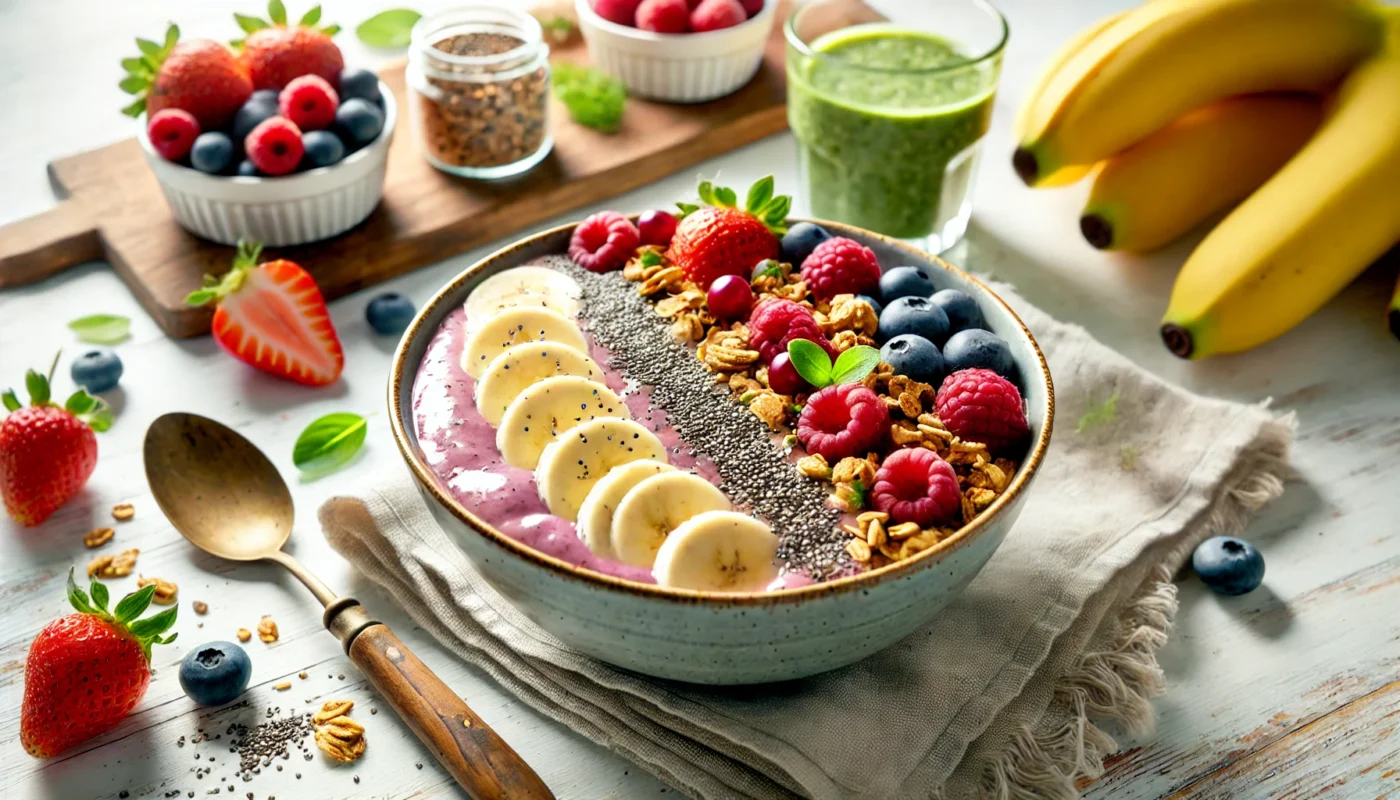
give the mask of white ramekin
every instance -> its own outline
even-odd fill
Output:
[[[623,82],[631,94],[665,102],[686,103],[706,102],[733,93],[750,81],[759,69],[775,21],[777,0],[766,0],[761,12],[740,25],[716,31],[681,34],[658,34],[614,23],[599,16],[593,11],[589,0],[575,0],[580,29],[587,45],[592,65]]]
[[[213,176],[166,160],[154,151],[146,133],[145,116],[141,118],[138,140],[178,223],[196,236],[230,246],[245,238],[271,246],[292,246],[330,238],[349,230],[369,216],[381,200],[389,150],[396,120],[396,103],[390,90],[382,81],[379,88],[384,99],[385,125],[378,138],[331,166],[280,177]]]

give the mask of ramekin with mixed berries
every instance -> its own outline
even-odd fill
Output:
[[[142,120],[138,140],[177,221],[194,235],[227,245],[249,238],[274,246],[295,245],[333,237],[361,223],[380,202],[397,109],[392,94],[372,71],[345,67],[343,56],[331,38],[339,26],[319,26],[319,6],[289,24],[283,4],[270,3],[268,20],[236,14],[234,19],[247,36],[230,46],[208,39],[181,40],[178,27],[171,25],[162,43],[137,39],[140,55],[121,62],[127,73],[121,87],[138,98],[123,111]]]

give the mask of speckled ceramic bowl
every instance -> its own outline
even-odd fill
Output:
[[[425,461],[416,437],[410,396],[424,351],[443,320],[484,277],[542,256],[566,251],[573,224],[530,236],[474,264],[447,284],[420,312],[395,353],[389,387],[391,425],[397,444],[434,516],[486,578],[534,621],[574,648],[621,667],[658,677],[705,684],[744,684],[794,679],[848,665],[899,641],[933,618],[982,568],[1016,520],[1049,444],[1054,408],[1051,375],[1035,340],[1012,310],[979,281],[934,256],[864,230],[823,222],[828,229],[872,247],[884,265],[925,265],[942,275],[938,286],[957,288],[978,299],[990,328],[1009,343],[1023,376],[1032,438],[1029,451],[1009,488],[986,512],[945,541],[911,559],[851,577],[778,593],[720,594],[664,588],[606,576],[557,560],[504,535],[446,493]]]

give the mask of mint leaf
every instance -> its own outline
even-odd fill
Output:
[[[287,16],[285,7],[282,0],[269,0],[268,7],[268,11],[269,19],[276,25],[286,25],[287,21]]]
[[[827,353],[820,345],[805,339],[795,339],[788,343],[788,353],[792,364],[800,376],[815,388],[821,388],[832,384],[832,363]]]
[[[662,262],[662,258],[660,254],[653,250],[648,250],[643,252],[640,258],[641,265],[647,267],[654,266]]]
[[[391,9],[375,15],[361,23],[356,29],[356,36],[367,45],[378,48],[394,48],[407,47],[410,42],[411,29],[421,17],[421,13],[407,9]]]
[[[1116,419],[1116,403],[1119,398],[1119,392],[1115,391],[1110,397],[1098,406],[1087,411],[1080,417],[1076,426],[1076,432],[1081,434],[1097,426],[1111,422]]]
[[[755,214],[767,204],[773,196],[775,182],[773,175],[768,175],[753,184],[748,191],[745,202],[745,210]]]
[[[846,350],[839,355],[831,369],[831,380],[833,384],[838,385],[859,382],[871,372],[880,363],[880,351],[876,348],[864,345],[857,345]]]
[[[245,15],[235,12],[234,14],[235,20],[240,29],[246,33],[250,34],[258,30],[270,27],[269,23],[260,18]]]
[[[36,371],[31,369],[26,372],[25,384],[33,406],[42,406],[48,403],[51,397],[49,380]]]
[[[9,411],[16,411],[20,409],[22,405],[13,389],[5,391],[0,397],[0,401],[2,401],[5,408]]]
[[[624,84],[600,71],[592,68],[561,62],[555,66],[552,75],[554,94],[567,109],[572,120],[576,123],[604,133],[616,133],[621,127],[627,100],[627,92]]]
[[[755,266],[752,280],[764,277],[773,276],[781,276],[782,270],[781,263],[774,259],[765,259]]]
[[[97,314],[73,320],[67,326],[76,333],[80,341],[96,344],[115,344],[125,340],[129,337],[130,318],[121,315]]]
[[[127,623],[139,617],[149,606],[156,590],[155,584],[150,584],[133,593],[127,595],[119,602],[113,611],[113,615],[118,622]]]
[[[317,476],[331,472],[348,464],[363,445],[367,431],[365,417],[345,411],[326,415],[315,420],[299,435],[293,449],[293,461],[298,470]]]
[[[301,26],[310,27],[315,25],[320,19],[322,11],[320,4],[314,6],[303,15],[298,24]]]

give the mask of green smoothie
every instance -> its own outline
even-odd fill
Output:
[[[799,142],[799,164],[812,216],[845,222],[903,239],[920,239],[938,234],[947,222],[957,217],[966,200],[978,142],[988,129],[1000,56],[973,62],[949,42],[937,36],[880,23],[846,28],[813,40],[807,53],[788,47],[788,121]]]

